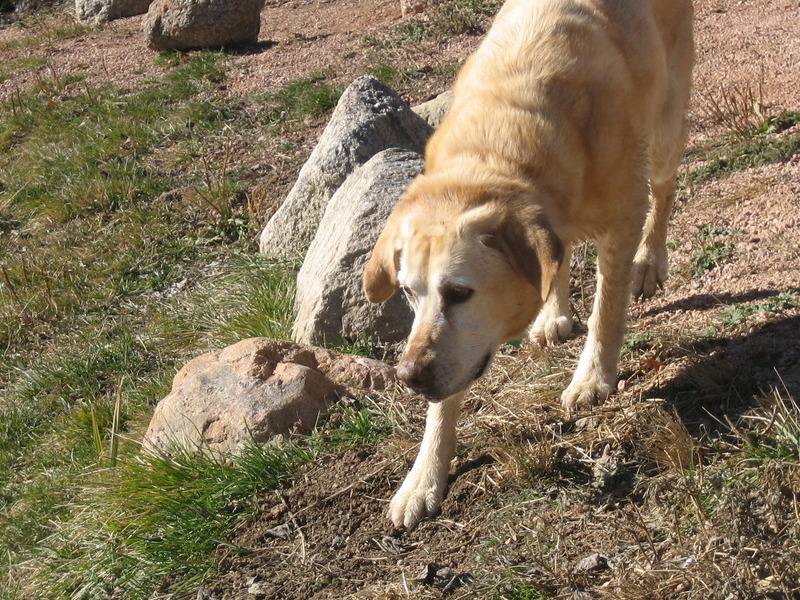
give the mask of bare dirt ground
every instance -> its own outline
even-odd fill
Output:
[[[373,449],[351,450],[305,467],[291,488],[263,495],[263,514],[230,535],[218,575],[199,590],[197,598],[472,598],[790,598],[800,594],[800,556],[786,538],[796,532],[800,472],[776,474],[772,489],[735,487],[741,501],[709,511],[691,485],[701,485],[675,466],[712,439],[770,395],[773,388],[800,400],[800,306],[769,304],[777,294],[800,290],[800,155],[785,162],[746,170],[683,188],[672,219],[672,278],[664,295],[631,307],[630,340],[623,354],[621,391],[602,408],[570,418],[561,411],[557,399],[583,343],[583,335],[555,350],[508,349],[469,397],[460,425],[459,455],[451,471],[451,486],[440,516],[407,533],[392,530],[384,516],[389,498],[413,460],[423,421],[424,403],[398,394],[380,400],[401,419],[400,432]],[[771,116],[800,108],[800,3],[796,0],[696,0],[696,85],[690,117],[689,155],[682,178],[705,164],[698,151],[727,130],[713,106],[725,97],[749,97],[748,111]],[[369,59],[364,34],[379,35],[382,27],[400,22],[399,4],[394,0],[334,0],[269,3],[263,12],[260,45],[235,56],[224,93],[243,96],[331,67],[343,82],[357,75]],[[80,70],[125,86],[143,85],[158,68],[143,43],[140,18],[130,18],[41,50],[19,49],[19,57],[45,51],[54,70]],[[465,55],[480,41],[477,36],[460,36],[441,44],[426,43],[404,51],[420,75]],[[714,267],[695,273],[693,264],[710,243],[727,252]],[[583,323],[588,316],[590,282],[576,278],[574,305]],[[444,89],[448,83],[432,76],[429,86],[416,86],[411,101],[419,101]],[[543,595],[514,595],[504,582],[522,578]],[[2,83],[2,96],[33,83],[24,73]],[[685,487],[682,504],[658,499]],[[21,34],[12,27],[0,30],[0,43]],[[579,561],[595,552],[604,555],[593,567]]]

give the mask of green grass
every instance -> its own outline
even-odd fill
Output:
[[[246,551],[227,541],[231,531],[258,512],[265,496],[288,482],[301,464],[312,461],[320,453],[335,451],[339,447],[372,445],[393,429],[389,419],[374,403],[346,403],[335,408],[325,424],[305,438],[287,439],[277,445],[248,444],[239,456],[226,456],[203,451],[178,450],[170,454],[144,454],[127,458],[115,469],[102,469],[86,474],[79,495],[66,501],[74,509],[64,511],[54,534],[45,536],[39,544],[37,558],[50,590],[59,596],[80,598],[121,597],[132,600],[149,598],[154,590],[165,593],[183,593],[191,590],[217,567],[215,552],[221,546],[234,553]]]
[[[159,326],[164,335],[163,344],[169,348],[219,348],[249,337],[268,337],[280,339],[289,339],[293,314],[293,303],[297,266],[294,262],[269,260],[258,257],[240,257],[234,259],[218,272],[205,278],[202,285],[191,293],[171,303],[157,318]]]
[[[546,600],[554,597],[553,592],[545,590],[538,589],[522,583],[518,583],[493,596],[491,600]]]
[[[709,225],[700,225],[697,229],[693,239],[695,245],[700,246],[691,254],[690,261],[693,277],[700,277],[706,272],[716,268],[732,259],[735,255],[736,247],[734,243],[718,239],[717,238],[733,233],[726,229],[713,227]]]
[[[327,113],[334,108],[343,90],[340,86],[327,83],[327,74],[323,71],[288,83],[276,90],[267,94],[265,100],[266,107],[265,118],[270,125],[282,122],[286,126],[301,126]]]
[[[329,114],[342,91],[322,73],[302,78],[264,95],[257,122],[242,116],[243,104],[215,93],[226,80],[228,55],[217,52],[160,55],[156,60],[166,74],[139,90],[125,90],[43,69],[32,89],[13,95],[0,112],[0,341],[0,530],[0,598],[149,598],[154,591],[184,590],[215,569],[215,551],[234,527],[259,507],[257,495],[280,485],[298,465],[318,454],[344,446],[371,444],[394,428],[393,422],[372,403],[345,404],[308,438],[275,447],[250,447],[242,457],[222,458],[184,452],[174,457],[140,456],[137,442],[156,402],[167,394],[173,374],[189,357],[251,337],[289,338],[297,264],[252,256],[253,230],[234,142],[228,138],[231,122],[276,136]],[[30,61],[13,69],[47,67]]]
[[[165,455],[147,454],[128,459],[116,470],[102,470],[87,476],[82,496],[75,499],[76,508],[84,510],[81,519],[89,519],[93,526],[87,531],[86,522],[66,521],[41,543],[42,575],[48,579],[48,591],[59,597],[95,598],[122,597],[132,600],[150,598],[154,590],[165,592],[186,591],[216,566],[214,552],[235,526],[253,515],[259,507],[258,495],[279,487],[297,466],[314,458],[312,449],[288,443],[282,446],[249,445],[240,457],[222,457],[188,451]]]
[[[167,393],[173,373],[188,356],[252,335],[286,337],[290,319],[295,266],[269,263],[245,256],[249,226],[240,182],[221,134],[225,125],[238,117],[238,107],[213,93],[225,77],[227,57],[220,53],[194,53],[170,64],[163,79],[135,92],[92,84],[48,70],[29,91],[14,95],[0,110],[0,341],[0,506],[0,597],[91,597],[115,578],[111,562],[105,574],[102,560],[123,561],[115,552],[145,553],[146,548],[130,547],[136,537],[117,543],[130,532],[126,524],[141,507],[132,506],[137,472],[142,501],[146,487],[168,482],[146,479],[164,465],[136,466],[136,439],[156,402]],[[107,512],[95,531],[81,517],[93,514],[96,487],[106,510],[117,506],[119,531],[107,530],[117,513]],[[203,546],[194,539],[182,561],[208,566],[210,542]],[[197,464],[192,468],[222,482],[230,474],[223,465]],[[151,582],[162,579],[156,558],[142,554],[141,568]],[[19,574],[29,572],[29,560],[43,579],[38,583]],[[85,564],[84,575],[56,566]],[[163,194],[177,188],[194,190],[195,194]],[[130,585],[131,572],[112,586]],[[81,581],[53,584],[61,575]],[[127,466],[108,471],[119,460]]]
[[[800,306],[800,293],[795,290],[789,290],[768,298],[764,303],[748,304],[733,304],[724,308],[722,313],[723,319],[722,326],[727,329],[739,327],[746,322],[752,316],[759,313],[766,314],[776,314],[782,312],[787,309]]]
[[[254,509],[254,492],[277,484],[311,449],[253,449],[236,464],[186,455],[169,462],[162,457],[138,458],[137,440],[155,402],[167,393],[173,373],[188,356],[253,335],[286,337],[291,319],[295,267],[245,257],[249,223],[243,204],[243,188],[222,135],[224,126],[238,118],[239,106],[213,93],[227,79],[224,53],[194,53],[158,59],[168,72],[149,86],[132,92],[60,72],[41,58],[18,59],[5,66],[4,74],[35,70],[33,88],[13,94],[0,113],[0,372],[0,598],[109,597],[150,597],[154,589],[188,581],[214,567],[213,551],[235,521]],[[32,26],[16,48],[29,47],[87,32],[85,27]],[[355,412],[354,435],[369,436],[367,413]],[[321,102],[310,102],[316,116],[331,107],[331,93],[325,87]],[[177,188],[193,190],[193,194],[163,194]]]
[[[758,127],[752,130],[749,135],[724,136],[686,154],[689,158],[702,161],[703,165],[691,171],[685,176],[684,185],[691,187],[716,179],[724,178],[732,173],[755,167],[785,162],[800,152],[800,133],[782,133],[800,122],[800,111],[792,111],[769,117],[763,120]]]

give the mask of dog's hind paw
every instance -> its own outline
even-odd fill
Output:
[[[587,381],[573,381],[561,395],[561,403],[563,408],[569,412],[571,412],[579,408],[584,408],[604,404],[613,391],[613,384],[602,382],[592,379]]]
[[[444,486],[431,482],[422,482],[412,478],[411,473],[404,483],[391,500],[387,515],[396,528],[401,528],[412,529],[424,518],[433,516],[438,513],[442,503],[444,494]]]
[[[632,293],[635,298],[648,298],[653,296],[659,289],[663,289],[668,275],[668,262],[665,247],[660,253],[641,247],[634,260],[632,275]]]

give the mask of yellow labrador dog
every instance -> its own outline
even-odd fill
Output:
[[[691,0],[507,0],[482,44],[459,73],[449,114],[427,145],[425,172],[410,185],[380,235],[363,277],[368,300],[381,303],[401,288],[416,313],[413,328],[397,369],[398,378],[430,401],[425,432],[416,462],[390,504],[389,517],[396,526],[411,527],[440,508],[454,451],[459,404],[469,386],[486,372],[499,345],[526,332],[534,342],[545,345],[563,341],[573,329],[568,300],[571,244],[578,239],[595,238],[598,252],[597,289],[585,346],[572,381],[560,398],[565,409],[604,401],[614,388],[630,293],[650,297],[667,276],[666,227],[674,195],[676,171],[682,155],[693,57]]]

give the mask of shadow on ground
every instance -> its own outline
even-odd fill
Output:
[[[699,426],[707,430],[717,428],[718,422],[726,416],[735,422],[738,417],[755,406],[759,398],[775,390],[786,396],[800,399],[800,316],[793,315],[783,318],[773,318],[768,322],[750,326],[746,332],[730,336],[723,335],[708,337],[692,342],[686,350],[688,364],[666,382],[650,390],[646,396],[665,398],[694,434]],[[774,295],[770,291],[753,295],[732,297],[732,303]],[[709,307],[727,303],[719,297]]]

